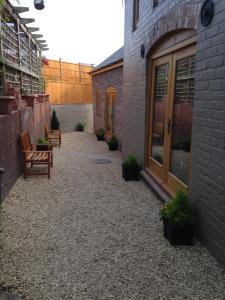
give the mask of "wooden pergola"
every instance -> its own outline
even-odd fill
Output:
[[[4,95],[7,84],[20,90],[21,94],[36,94],[44,92],[44,84],[41,72],[41,62],[42,56],[41,51],[48,50],[45,40],[38,40],[43,37],[43,35],[33,33],[40,29],[36,27],[29,27],[26,25],[35,21],[31,18],[22,18],[19,14],[30,10],[26,7],[13,7],[7,0],[0,13],[0,25],[1,23],[0,33],[0,94]]]

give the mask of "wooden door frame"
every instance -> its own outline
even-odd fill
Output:
[[[183,189],[187,191],[189,190],[189,186],[184,183],[178,178],[170,172],[171,158],[171,151],[172,133],[172,129],[168,138],[169,145],[168,143],[168,149],[170,150],[168,154],[168,166],[167,170],[168,176],[167,180],[168,180],[167,184],[173,187],[172,189],[174,190]],[[174,59],[173,60],[173,69],[176,70],[176,65],[177,61],[184,58],[189,57],[196,54],[196,45],[189,45],[191,46],[184,48],[186,49],[176,51],[173,55]],[[172,122],[173,118],[174,100],[170,102],[169,108],[170,110],[169,114]],[[174,99],[175,86],[176,85],[173,85],[171,94]],[[173,82],[175,82],[176,78],[176,72],[173,72]]]
[[[117,101],[116,100],[116,92],[115,88],[111,87],[106,90],[106,130],[105,137],[107,140],[111,138],[113,134],[113,128],[112,129],[112,131],[108,131],[107,129],[108,127],[108,99],[110,98],[112,110],[112,114],[113,112],[113,102]],[[113,119],[111,117],[111,126],[112,128],[113,126]]]
[[[154,61],[161,59],[161,61],[171,56],[173,65],[172,67],[175,71],[174,65],[177,60],[173,57],[178,53],[184,53],[184,56],[187,56],[186,51],[190,49],[194,48],[195,50],[194,54],[196,54],[196,44],[197,40],[196,36],[193,37],[167,49],[160,52],[156,52],[151,56],[149,61],[148,84],[148,88],[147,95],[148,99],[146,108],[147,108],[146,126],[145,160],[144,165],[145,169],[156,181],[169,195],[173,196],[175,192],[169,187],[168,182],[164,182],[161,177],[154,173],[149,167],[149,162],[151,153],[152,145],[153,116],[154,94],[154,89],[152,88],[155,81],[155,66]],[[187,186],[172,174],[168,173],[168,179],[170,175],[171,183],[174,179],[173,186],[178,180],[179,184],[179,187],[183,187],[185,190],[189,190]],[[173,77],[170,83],[173,87],[169,89],[168,99],[172,97],[171,93],[175,94],[174,93],[175,86],[173,83],[175,77]],[[170,106],[169,111],[170,109],[169,115],[172,116],[171,114],[173,107],[173,102],[175,101],[170,101],[169,106]],[[169,170],[170,162],[170,157],[166,162],[167,166],[167,170]],[[171,145],[171,135],[172,131],[171,129],[170,136],[167,140],[169,140],[169,144],[167,147]],[[176,76],[176,72],[172,71],[170,76]],[[168,111],[166,115],[166,120],[165,125],[168,121]],[[170,155],[170,151],[168,151],[167,156],[168,158]],[[166,146],[164,143],[165,150]],[[164,129],[167,130],[167,128]]]
[[[152,162],[152,166],[150,167],[154,168],[156,177],[161,178],[165,177],[164,173],[164,169],[163,167],[164,163],[163,161],[163,165],[162,165],[155,160],[155,159],[151,157],[152,148],[152,144],[153,124],[154,104],[154,101],[151,101],[150,107],[149,126],[149,135],[148,146],[147,161],[147,165]],[[155,83],[155,73],[156,67],[164,64],[168,63],[168,71],[170,68],[171,63],[172,65],[172,55],[167,55],[161,58],[158,58],[152,61],[152,69],[151,94],[151,98],[152,100],[154,96],[154,92],[155,92],[153,87]],[[164,161],[165,153],[166,145],[164,142],[163,151],[163,159]],[[167,113],[165,116],[165,124],[167,124]],[[165,132],[166,128],[165,127],[164,134],[164,141],[166,140],[165,137]],[[170,81],[168,78],[168,85],[171,81],[171,78]],[[168,73],[168,76],[171,76],[171,74]],[[167,85],[167,90],[169,90],[169,88]],[[168,99],[168,94],[167,97]]]

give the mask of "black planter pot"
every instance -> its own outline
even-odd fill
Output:
[[[125,181],[134,180],[139,180],[140,178],[140,170],[139,166],[130,166],[123,164],[122,165],[122,174]]]
[[[37,144],[36,146],[36,150],[39,151],[48,151],[49,149],[49,145],[43,144]]]
[[[108,144],[109,148],[110,151],[114,151],[118,150],[118,144],[116,143],[112,143],[114,144]]]
[[[193,245],[193,240],[194,230],[193,225],[186,225],[182,227],[172,225],[165,219],[163,219],[164,229],[164,237],[168,239],[169,240],[171,245]]]
[[[103,137],[101,136],[96,136],[98,141],[104,141],[105,140],[103,135]]]

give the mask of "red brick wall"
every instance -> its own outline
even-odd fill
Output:
[[[5,169],[2,179],[1,187],[2,199],[6,195],[11,188],[22,171],[22,167],[23,159],[21,147],[19,137],[20,132],[24,130],[28,130],[30,134],[32,142],[36,144],[38,137],[44,137],[44,127],[45,123],[49,124],[50,120],[50,107],[48,102],[34,104],[34,108],[28,107],[24,110],[16,111],[9,115],[0,115],[0,168]]]
[[[122,89],[123,71],[123,67],[118,67],[120,68],[113,69],[97,75],[93,77],[92,81],[93,83],[93,99],[94,103],[93,110],[94,132],[100,128],[106,129],[107,115],[107,95],[106,90],[110,87],[114,87],[116,91],[115,110],[115,133],[118,138],[120,145],[120,150],[122,147],[122,141],[121,136],[122,126],[121,122],[122,100]],[[98,114],[96,111],[96,93],[97,89],[100,93],[100,111]]]

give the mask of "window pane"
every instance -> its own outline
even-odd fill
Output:
[[[161,164],[163,164],[164,137],[164,131],[166,114],[167,98],[168,73],[168,69],[169,65],[167,64],[163,64],[165,65],[158,66],[155,71],[155,77],[154,100],[154,110],[153,123],[152,146],[152,156],[155,160]]]
[[[195,79],[194,80],[195,68],[195,56],[190,57],[186,58],[177,61],[176,68],[175,98],[174,102],[173,115],[172,145],[171,146],[171,172],[179,179],[186,184],[188,184],[188,180],[190,159],[190,151],[191,141],[192,123],[193,107]]]

